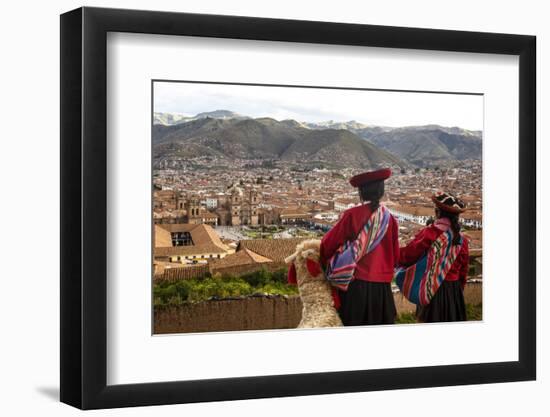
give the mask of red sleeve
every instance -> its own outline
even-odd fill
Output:
[[[461,282],[463,290],[467,280],[469,269],[469,246],[468,239],[464,237],[464,241],[462,249],[459,255],[461,268],[459,272],[459,278]]]
[[[400,248],[399,255],[399,264],[403,266],[408,266],[414,263],[425,254],[437,237],[437,233],[432,227],[428,227],[421,230],[409,244],[404,247]]]
[[[399,240],[398,235],[399,237],[399,232],[398,223],[394,217],[393,216],[391,217],[392,221],[392,232],[394,247],[394,254],[395,266],[399,265],[400,253]]]
[[[347,241],[356,237],[353,232],[352,215],[347,211],[345,211],[340,219],[323,237],[321,241],[320,254],[320,261],[324,266],[328,260],[336,251],[340,247]]]

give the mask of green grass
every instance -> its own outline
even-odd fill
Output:
[[[245,231],[243,232],[242,232],[247,238],[252,239],[272,239],[273,237],[273,233],[268,232],[250,231]]]
[[[466,308],[467,320],[470,321],[478,321],[482,320],[482,304],[480,303],[478,304],[466,304]]]
[[[466,313],[468,321],[478,321],[482,320],[482,304],[466,304]],[[403,313],[398,315],[395,321],[396,324],[405,324],[416,323],[416,315],[413,313]]]
[[[399,315],[398,315],[395,321],[396,324],[405,324],[416,323],[416,317],[414,313],[403,313]]]
[[[316,231],[312,231],[300,229],[297,229],[295,233],[294,234],[295,237],[317,237],[321,234],[320,233]]]
[[[154,284],[153,291],[154,306],[168,306],[218,299],[242,297],[261,294],[276,295],[294,295],[299,293],[295,285],[288,285],[286,281],[286,268],[272,272],[263,269],[239,277],[228,275],[217,275],[200,279],[183,280],[172,282],[159,282]]]

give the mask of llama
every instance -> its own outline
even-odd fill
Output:
[[[343,325],[339,316],[334,306],[332,296],[332,287],[326,279],[324,273],[319,264],[320,252],[320,240],[307,240],[297,245],[295,253],[286,258],[285,262],[289,264],[293,263],[296,270],[296,280],[301,300],[303,305],[301,322],[299,323],[298,328],[332,327],[338,327]]]

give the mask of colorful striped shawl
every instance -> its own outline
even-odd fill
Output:
[[[397,268],[394,275],[395,280],[403,295],[410,301],[415,304],[423,306],[428,305],[444,280],[446,275],[452,266],[462,247],[462,239],[459,245],[452,245],[453,234],[450,229],[440,235],[432,244],[427,253],[414,264],[404,268]]]
[[[357,264],[362,257],[369,253],[377,247],[385,235],[387,231],[391,215],[388,209],[383,206],[379,206],[377,210],[372,213],[364,227],[363,227],[354,241],[348,241],[336,251],[334,255],[329,260],[327,264],[326,276],[331,285],[340,289],[346,291],[353,278]]]

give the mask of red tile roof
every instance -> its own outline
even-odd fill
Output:
[[[290,238],[286,239],[261,239],[241,240],[237,248],[237,251],[247,249],[257,254],[276,262],[284,262],[284,259],[294,253],[297,245],[301,242],[310,238]]]

